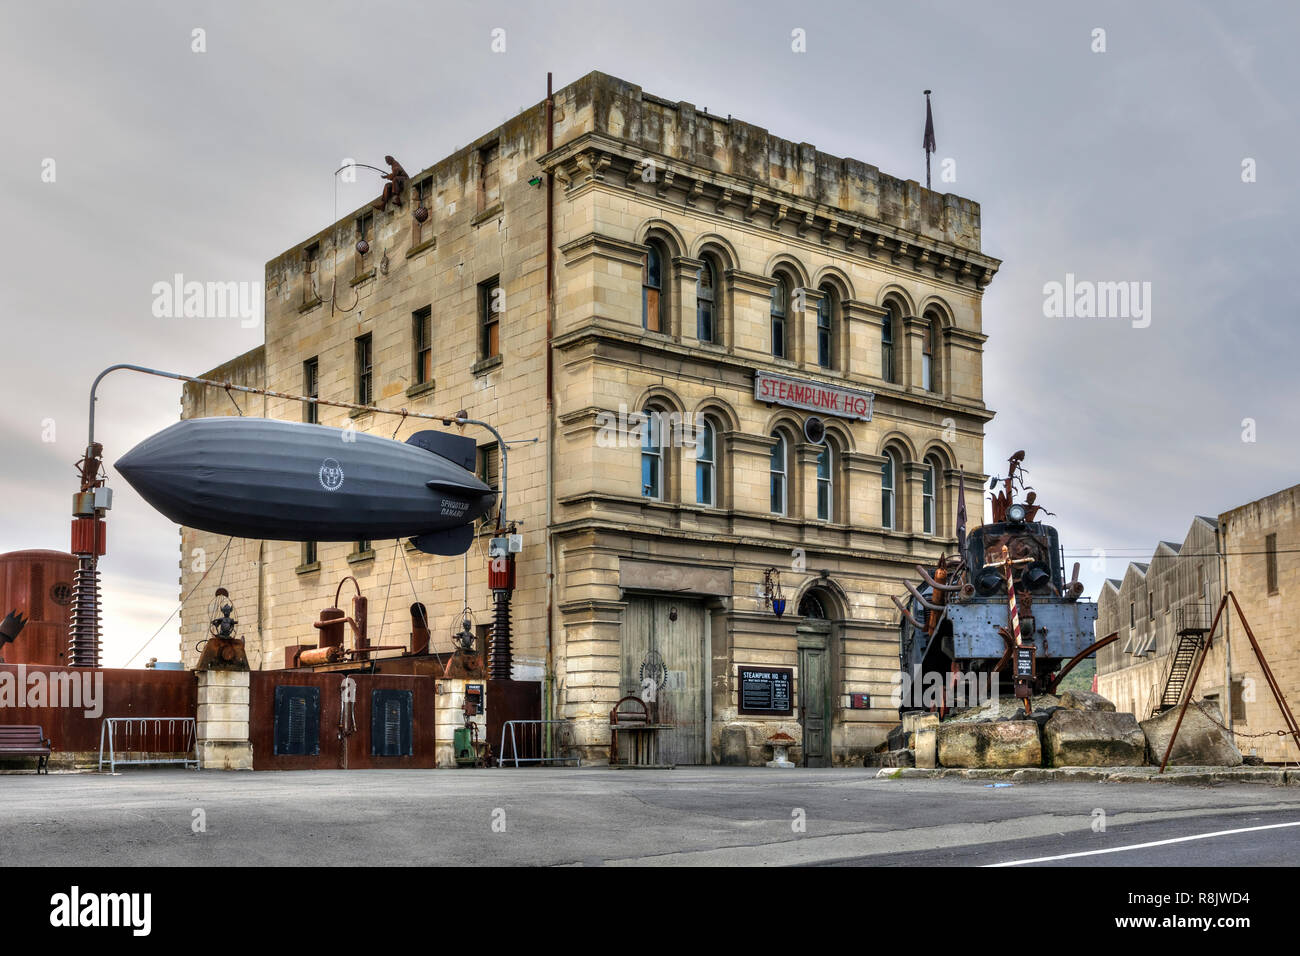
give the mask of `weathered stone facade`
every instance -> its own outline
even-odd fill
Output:
[[[888,701],[898,662],[896,613],[889,601],[913,567],[952,550],[957,486],[964,468],[969,501],[981,501],[983,426],[992,416],[982,399],[982,292],[999,263],[980,252],[978,205],[770,135],[762,129],[660,99],[596,72],[554,94],[554,148],[547,152],[544,105],[531,109],[435,166],[412,175],[406,206],[372,214],[366,255],[354,250],[363,208],[267,263],[265,351],[241,358],[239,373],[285,393],[304,391],[304,361],[316,360],[321,398],[357,400],[356,339],[370,335],[374,402],[382,407],[469,416],[493,422],[510,442],[508,503],[524,537],[514,604],[516,679],[545,679],[546,710],[571,722],[565,745],[596,759],[609,747],[608,712],[621,695],[638,692],[649,660],[684,726],[678,762],[721,762],[724,743],[753,765],[772,758],[765,739],[781,730],[801,741],[791,756],[814,763],[860,760],[898,720]],[[312,623],[343,575],[355,574],[369,595],[371,642],[403,643],[409,630],[410,587],[395,544],[319,544],[313,565],[299,543],[235,541],[222,579],[235,597],[253,668],[282,667],[285,646],[316,642]],[[873,395],[870,416],[826,414],[830,460],[803,436],[807,410],[755,399],[755,374],[782,375],[812,390],[851,389]],[[464,604],[462,561],[404,551],[438,648],[444,647]],[[796,704],[786,716],[740,715],[737,671],[746,665],[792,668]],[[546,175],[554,174],[553,407],[547,396]],[[482,624],[490,620],[483,532],[469,556],[469,604]],[[182,652],[193,663],[215,574],[183,609]],[[398,418],[320,407],[320,423],[392,435]],[[182,593],[197,582],[194,548],[215,562],[225,540],[184,530]],[[225,394],[186,388],[184,416],[230,413]],[[428,380],[420,381],[414,316],[431,311],[433,349]],[[483,329],[483,289],[504,291],[496,356]],[[766,568],[778,569],[790,609],[780,620],[763,603]],[[671,426],[646,460],[638,411],[659,412]],[[302,403],[272,398],[254,414],[301,421]],[[773,293],[784,280],[784,347],[774,349]],[[432,213],[422,226],[410,216],[419,194]],[[893,472],[892,517],[882,487],[886,465]],[[697,439],[711,432],[711,461],[697,454]],[[383,640],[377,638],[391,574],[393,583]],[[823,716],[825,738],[800,736]],[[773,449],[787,452],[774,480]],[[403,422],[397,438],[428,424]],[[774,512],[773,480],[784,493]]]
[[[1272,671],[1294,711],[1300,700],[1300,642],[1294,620],[1300,608],[1300,575],[1294,557],[1300,546],[1300,485],[1213,517],[1196,517],[1182,544],[1160,542],[1149,564],[1130,564],[1122,581],[1107,581],[1099,599],[1097,637],[1119,632],[1120,639],[1098,653],[1098,690],[1122,711],[1131,711],[1141,720],[1150,716],[1160,699],[1178,641],[1179,610],[1187,605],[1199,605],[1202,616],[1213,614],[1228,589],[1237,597]],[[1227,724],[1240,735],[1236,742],[1242,752],[1271,762],[1300,759],[1300,753],[1289,737],[1251,735],[1285,728],[1282,718],[1230,601],[1205,661],[1193,697],[1208,699],[1219,707]]]

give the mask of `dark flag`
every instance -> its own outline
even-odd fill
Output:
[[[937,150],[935,135],[934,124],[930,100],[931,91],[927,89],[924,93],[927,101],[926,110],[926,119],[923,143],[923,148],[926,153],[927,188],[931,188],[930,155]]]
[[[966,542],[967,514],[964,491],[964,469],[962,469],[959,481],[959,486],[956,529],[956,534],[959,552],[964,554]]]

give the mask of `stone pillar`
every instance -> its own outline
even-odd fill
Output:
[[[799,477],[798,490],[801,511],[796,512],[792,506],[788,511],[790,517],[799,517],[805,520],[818,520],[817,495],[817,460],[823,449],[824,445],[801,442],[793,446],[791,460],[793,467],[797,469]],[[794,505],[794,499],[792,495],[790,504]],[[834,521],[833,513],[828,520]],[[795,490],[791,484],[791,491]]]
[[[842,303],[843,325],[847,345],[844,369],[854,376],[864,376],[877,380],[881,378],[881,345],[882,325],[887,312],[880,307],[856,300],[846,300]]]
[[[844,454],[844,498],[846,507],[845,522],[856,529],[879,529],[881,525],[882,475],[884,457],[860,452],[849,452]]]
[[[684,340],[697,341],[696,291],[700,269],[704,266],[702,260],[678,255],[671,260],[670,277],[665,276],[665,292],[671,284],[672,303],[669,333],[675,341],[680,342]]]
[[[901,321],[902,331],[901,340],[896,347],[901,349],[899,355],[902,363],[899,381],[906,391],[925,392],[922,381],[922,372],[923,340],[928,328],[928,320],[915,316],[906,316]]]
[[[723,319],[723,333],[719,344],[734,349],[770,354],[770,317],[771,299],[774,279],[731,269],[725,272],[726,300],[727,307]]]
[[[197,751],[201,769],[236,770],[251,770],[253,766],[253,752],[250,737],[250,673],[246,670],[201,670],[196,672],[198,683],[198,702],[196,718]]]
[[[815,288],[806,288],[804,292],[804,307],[801,333],[800,350],[795,357],[802,364],[815,369],[821,368],[818,361],[818,321],[819,309],[826,294],[822,290]],[[832,337],[832,369],[835,369],[834,340]],[[834,336],[834,319],[832,319],[832,336]]]

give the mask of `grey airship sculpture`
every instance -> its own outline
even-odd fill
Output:
[[[410,538],[419,550],[436,555],[463,555],[472,543],[474,521],[493,512],[497,494],[473,473],[478,448],[472,438],[430,430],[415,433],[404,443],[356,431],[260,418],[221,417],[183,420],[144,440],[114,464],[118,472],[151,506],[176,523],[201,530],[245,538],[296,541],[341,541]]]

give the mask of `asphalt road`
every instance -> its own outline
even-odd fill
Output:
[[[1086,853],[1022,866],[1290,865],[1300,858],[1300,788],[1239,784],[1204,787],[1162,784],[1034,783],[992,787],[978,781],[879,779],[872,771],[681,768],[667,772],[537,768],[524,770],[352,771],[228,773],[141,769],[118,774],[0,775],[0,865],[475,865],[991,865]]]

